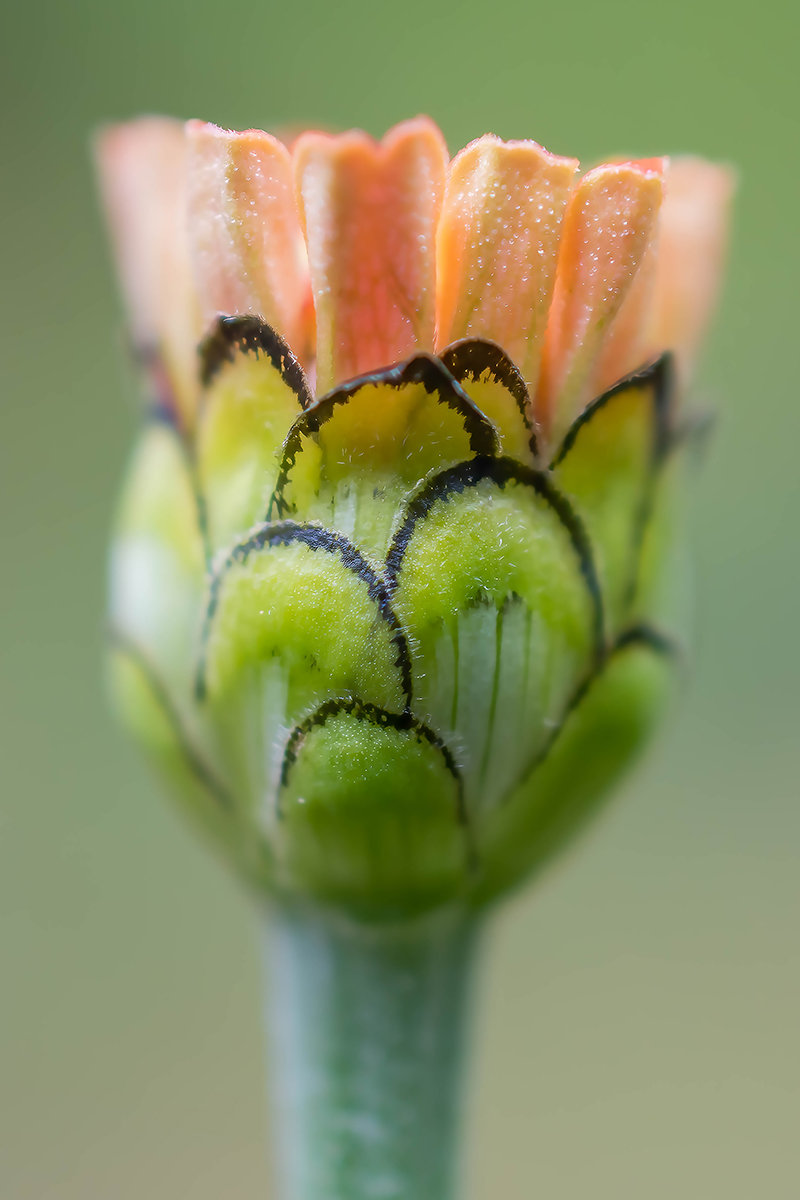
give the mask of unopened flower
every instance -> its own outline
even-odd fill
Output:
[[[371,917],[408,915],[451,902],[479,905],[539,866],[591,812],[649,733],[671,685],[677,637],[675,508],[685,417],[680,407],[716,293],[731,185],[727,171],[696,159],[613,162],[587,171],[531,142],[480,137],[451,161],[438,128],[424,117],[399,125],[378,143],[362,133],[303,133],[288,146],[270,134],[150,118],[109,129],[98,144],[102,183],[149,404],[122,501],[112,559],[113,683],[122,715],[188,806],[256,886],[276,895],[303,895]]]

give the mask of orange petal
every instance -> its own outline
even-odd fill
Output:
[[[648,331],[652,317],[659,248],[658,231],[654,228],[649,239],[639,267],[625,297],[604,338],[599,355],[590,374],[588,393],[590,399],[599,396],[624,377],[642,367],[651,357],[648,347]]]
[[[317,391],[323,392],[344,379],[391,364],[419,350],[433,348],[435,293],[435,239],[448,155],[440,131],[428,118],[420,117],[394,127],[379,144],[358,130],[336,137],[313,132],[300,136],[294,149],[295,175],[301,213],[305,226],[317,326]]]
[[[532,141],[505,142],[493,135],[486,135],[459,152],[450,167],[437,239],[437,348],[467,337],[487,338],[499,344],[519,367],[529,386],[536,384],[543,338],[554,285],[562,218],[578,161],[552,155]]]
[[[200,324],[189,259],[185,217],[186,151],[183,123],[167,118],[147,117],[101,130],[95,145],[100,182],[134,343],[146,360],[157,354],[166,368],[179,408],[188,419],[197,393],[196,345],[200,334]]]
[[[603,165],[587,173],[573,191],[565,214],[555,289],[545,341],[541,379],[536,400],[537,415],[544,429],[557,438],[588,399],[591,373],[605,334],[627,295],[651,237],[662,196],[663,161],[658,159],[645,162]]]
[[[647,334],[647,352],[651,357],[666,349],[675,351],[680,382],[685,385],[693,369],[698,349],[716,304],[728,237],[730,205],[735,186],[735,176],[731,169],[696,158],[689,157],[672,161],[667,178],[666,194],[660,217],[659,250],[652,317]]]
[[[189,237],[196,279],[205,325],[218,315],[256,314],[281,333],[300,357],[308,357],[306,311],[310,290],[305,247],[295,203],[291,156],[282,141],[262,131],[233,132],[194,120],[186,125],[189,150],[188,185]]]

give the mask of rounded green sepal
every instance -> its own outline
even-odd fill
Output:
[[[221,320],[200,348],[202,378],[205,385],[193,440],[197,467],[197,483],[203,498],[208,540],[212,554],[236,539],[241,532],[262,521],[277,479],[280,453],[287,428],[313,400],[306,378],[284,339],[254,317],[235,317]]]
[[[399,616],[414,635],[413,679],[416,710],[451,742],[464,775],[468,809],[472,813],[499,802],[533,756],[593,661],[602,653],[602,607],[589,547],[578,524],[544,474],[505,458],[479,458],[433,477],[407,505],[387,558],[387,576]]]
[[[295,732],[287,748],[279,793],[275,840],[280,878],[292,889],[324,902],[345,906],[371,916],[406,916],[449,901],[463,891],[470,867],[469,831],[465,817],[462,781],[446,745],[429,729],[407,714],[396,715],[360,702],[332,702],[308,718]]]

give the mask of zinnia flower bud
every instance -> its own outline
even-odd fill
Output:
[[[580,174],[577,160],[552,155],[533,142],[481,137],[449,161],[442,135],[426,117],[398,125],[378,144],[362,132],[302,134],[290,148],[269,134],[151,118],[107,130],[98,142],[101,177],[149,404],[123,497],[113,548],[111,577],[112,681],[121,714],[187,806],[257,889],[303,896],[371,918],[407,916],[450,903],[483,904],[541,865],[589,815],[650,733],[670,689],[678,640],[675,512],[686,423],[680,404],[717,289],[731,181],[725,169],[695,160],[614,162]]]

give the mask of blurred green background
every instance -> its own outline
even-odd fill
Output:
[[[363,126],[375,133],[418,110],[434,115],[454,149],[484,131],[537,138],[553,151],[581,156],[694,151],[738,164],[742,178],[728,286],[699,389],[721,415],[695,507],[699,652],[682,711],[604,822],[543,884],[508,907],[497,927],[481,998],[469,1140],[471,1200],[695,1200],[790,1199],[799,1196],[800,1014],[798,737],[800,646],[797,630],[800,407],[796,384],[798,305],[797,5],[678,0],[666,6],[623,0],[547,5],[509,0],[383,4],[324,0],[136,0],[3,0],[1,33],[2,212],[0,518],[2,530],[0,905],[0,1195],[6,1200],[236,1200],[269,1195],[261,1048],[258,925],[237,887],[182,828],[109,718],[100,684],[105,544],[112,503],[136,422],[135,395],[123,354],[118,305],[92,185],[86,142],[98,121],[158,110],[243,127],[289,121]]]

